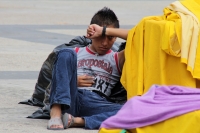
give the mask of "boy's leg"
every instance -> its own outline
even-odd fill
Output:
[[[99,129],[101,123],[109,117],[114,115],[120,110],[123,105],[107,101],[107,99],[94,92],[87,90],[79,90],[80,108],[79,113],[80,111],[80,114],[83,118],[85,121],[85,128],[88,129]]]
[[[77,57],[75,51],[70,49],[66,49],[60,51],[57,56],[57,60],[55,62],[53,70],[51,87],[50,92],[50,106],[51,110],[50,115],[51,115],[51,119],[56,118],[60,118],[62,112],[66,112],[66,109],[69,114],[75,115],[76,113],[76,103],[78,99],[77,98]],[[63,128],[63,125],[59,125],[52,125],[52,128]]]
[[[90,116],[86,116],[82,118],[85,120],[85,128],[88,129],[99,129],[102,122],[108,118],[116,114],[120,109],[119,105],[116,109],[116,104],[110,104],[111,108],[112,106],[113,108],[112,110],[108,110],[98,114]]]

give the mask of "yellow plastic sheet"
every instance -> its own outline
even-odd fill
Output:
[[[181,31],[181,23],[180,19],[177,14],[169,10],[165,10],[165,15],[161,16],[154,16],[146,17],[142,20],[140,22],[137,26],[130,30],[128,37],[126,46],[125,51],[125,56],[126,60],[123,69],[121,80],[122,85],[124,86],[127,91],[128,95],[128,99],[132,97],[137,95],[141,95],[148,91],[148,90],[153,84],[166,85],[178,85],[191,87],[196,88],[196,79],[194,79],[189,71],[188,72],[185,64],[181,63],[180,57],[178,52],[174,52],[179,46],[178,42],[180,37]],[[167,49],[169,49],[169,53],[173,54],[178,56],[173,56],[166,53]],[[169,46],[169,42],[173,40],[174,44]]]
[[[134,96],[143,94],[149,89],[152,84],[167,85],[178,85],[192,87],[199,87],[199,81],[194,78],[200,79],[200,36],[198,36],[198,41],[195,61],[194,68],[192,68],[188,71],[187,65],[186,67],[187,61],[181,60],[185,63],[181,63],[180,52],[179,50],[181,46],[181,35],[182,31],[181,27],[182,23],[180,17],[177,13],[172,11],[165,8],[163,16],[154,16],[146,17],[140,21],[140,23],[135,27],[131,29],[128,35],[127,42],[125,50],[125,56],[126,60],[123,69],[121,80],[122,85],[124,86],[127,91],[128,95],[128,99]],[[194,111],[189,113],[169,119],[159,123],[152,125],[147,126],[140,128],[132,129],[128,130],[129,132],[136,133],[200,133],[199,122],[200,124],[200,111]],[[185,0],[180,2],[197,17],[200,22],[200,0]],[[103,128],[98,132],[103,133],[120,133],[121,129],[105,129]]]

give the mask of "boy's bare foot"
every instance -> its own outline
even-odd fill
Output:
[[[63,123],[61,119],[61,106],[59,104],[56,104],[52,105],[52,106],[50,114],[51,118],[48,122],[48,124],[47,129],[52,130],[63,130],[64,128]]]

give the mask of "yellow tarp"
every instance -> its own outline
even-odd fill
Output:
[[[134,96],[143,94],[148,91],[148,90],[152,84],[167,85],[178,85],[192,87],[199,87],[199,81],[195,78],[200,79],[200,37],[198,34],[198,43],[196,49],[196,54],[194,60],[194,64],[193,68],[188,68],[188,60],[181,59],[181,52],[182,30],[182,26],[181,15],[173,11],[168,8],[164,8],[164,16],[154,16],[146,17],[139,22],[135,27],[131,29],[128,35],[125,51],[125,56],[126,60],[123,69],[121,80],[122,85],[124,86],[127,91],[128,100],[129,99]],[[200,111],[195,111],[179,116],[175,117],[159,123],[152,125],[140,128],[129,130],[133,133],[196,133],[200,133],[199,122],[200,124]],[[179,2],[195,15],[200,22],[200,0],[185,0]],[[120,133],[122,129],[107,129],[103,128],[98,132],[103,133]]]
[[[149,89],[151,85],[155,84],[164,85],[178,85],[190,87],[196,87],[196,79],[191,75],[194,74],[196,78],[200,77],[200,60],[200,47],[195,48],[197,49],[195,61],[194,72],[188,71],[187,65],[181,62],[180,56],[180,52],[182,36],[182,23],[179,14],[165,7],[163,16],[152,16],[143,18],[133,29],[131,29],[128,35],[127,42],[125,50],[125,56],[126,60],[123,69],[121,80],[122,85],[124,86],[127,91],[128,95],[128,99],[134,96],[144,94]],[[189,4],[185,2],[188,0],[184,1],[187,5],[191,5],[192,0],[189,1]],[[200,7],[199,10],[195,11],[200,13]],[[200,42],[200,38],[198,42]]]

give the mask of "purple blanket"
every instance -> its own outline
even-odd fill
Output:
[[[136,96],[127,101],[124,106],[120,109],[116,115],[111,117],[107,119],[101,124],[101,128],[114,129],[131,129],[145,126],[160,122],[170,118],[190,112],[195,110],[199,110],[200,108],[200,89],[197,89],[180,86],[163,86],[153,85],[148,92],[141,96]]]

